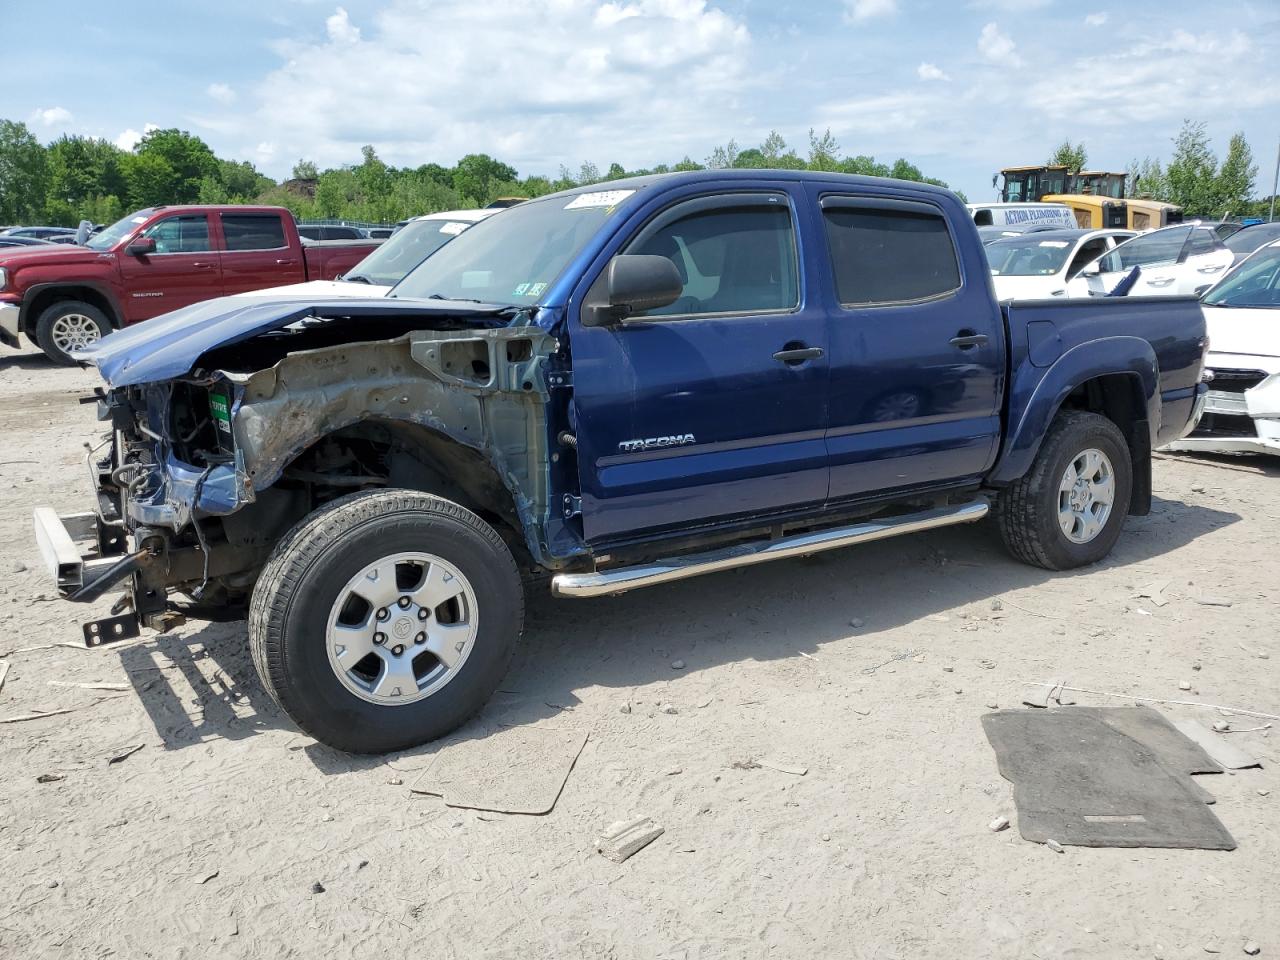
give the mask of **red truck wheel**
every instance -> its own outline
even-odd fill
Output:
[[[95,306],[81,301],[60,301],[47,308],[38,318],[36,326],[36,341],[43,352],[56,364],[69,366],[76,364],[70,355],[70,351],[82,348],[96,342],[111,332],[112,327],[105,314]]]

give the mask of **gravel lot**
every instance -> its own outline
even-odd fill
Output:
[[[0,654],[11,664],[0,698],[0,718],[61,709],[65,714],[0,726],[0,957],[267,957],[754,958],[1203,957],[1207,948],[1238,957],[1248,939],[1280,956],[1280,911],[1274,907],[1280,842],[1278,730],[1236,734],[1231,741],[1263,758],[1264,768],[1198,779],[1219,799],[1215,811],[1240,844],[1234,852],[1067,848],[1063,855],[1019,838],[1011,796],[978,721],[990,704],[1017,705],[1022,681],[1062,677],[1087,690],[1200,701],[1280,714],[1280,639],[1276,632],[1280,462],[1159,457],[1154,514],[1133,520],[1109,562],[1073,575],[1051,575],[1008,560],[989,527],[960,528],[588,602],[530,596],[527,638],[501,694],[463,737],[534,723],[590,734],[553,812],[540,818],[474,812],[409,792],[437,747],[381,758],[353,758],[314,744],[273,707],[254,675],[241,623],[198,625],[95,652],[48,644],[78,643],[84,610],[57,601],[30,536],[30,508],[89,509],[82,445],[100,434],[91,408],[76,403],[98,381],[92,372],[50,368],[39,354],[0,349],[0,572]],[[667,833],[620,866],[594,852],[594,837],[613,820],[649,814]],[[1164,607],[1134,595],[1156,580],[1170,580]],[[1172,717],[1220,718],[1205,707],[1161,706]],[[763,758],[807,768],[803,777],[744,762]],[[122,685],[117,691],[53,685],[50,681]],[[1003,814],[1016,828],[992,834],[987,823]],[[1080,695],[1080,703],[1123,704],[1125,700]],[[1231,600],[1230,607],[1199,604],[1204,594]]]

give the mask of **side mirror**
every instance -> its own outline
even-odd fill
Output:
[[[635,313],[670,305],[683,295],[683,283],[675,264],[666,257],[654,255],[618,255],[613,258],[606,269],[605,280],[607,303],[592,303],[585,312],[584,321],[587,325],[603,325],[611,321],[621,320]]]
[[[1086,277],[1095,277],[1100,275],[1101,270],[1100,261],[1094,261],[1081,269],[1078,275]]]
[[[142,256],[155,253],[156,249],[156,242],[154,238],[150,237],[140,237],[131,242],[126,248],[125,253],[132,256]]]

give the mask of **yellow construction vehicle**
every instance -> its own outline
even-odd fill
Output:
[[[1001,172],[1002,177],[1001,198],[1003,202],[1034,202],[1059,203],[1071,208],[1079,226],[1083,228],[1127,228],[1128,220],[1125,199],[1082,192],[1077,179],[1064,164],[1004,168]],[[1112,173],[1102,177],[1115,177]]]
[[[1139,231],[1179,224],[1184,220],[1182,208],[1173,204],[1152,200],[1131,198],[1127,200],[1128,228]]]

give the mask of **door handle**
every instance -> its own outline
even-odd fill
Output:
[[[195,269],[212,269],[215,264],[204,262],[194,262],[190,265]]]
[[[963,350],[967,350],[977,346],[981,346],[988,343],[989,337],[985,334],[980,334],[970,330],[961,330],[956,336],[950,339],[950,344]]]
[[[1170,277],[1166,277],[1162,278],[1152,278],[1147,281],[1148,285],[1152,287],[1161,288],[1169,286],[1174,282],[1174,278]]]
[[[1224,265],[1212,265],[1208,266],[1197,268],[1197,272],[1204,274],[1212,274],[1220,271],[1224,269]]]
[[[296,260],[288,259],[279,259],[275,260],[275,265],[294,265],[298,262]]]
[[[797,366],[809,360],[821,358],[824,354],[823,348],[799,345],[787,344],[784,349],[776,352],[772,355],[774,359],[790,366]]]

